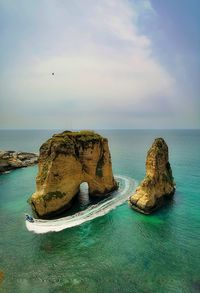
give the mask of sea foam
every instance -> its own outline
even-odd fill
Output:
[[[38,234],[50,232],[58,232],[62,230],[76,226],[81,225],[81,224],[99,217],[103,216],[109,212],[125,202],[135,190],[137,183],[136,181],[128,177],[118,175],[120,176],[115,176],[115,178],[119,184],[118,190],[113,192],[109,197],[103,200],[97,204],[89,206],[88,208],[82,211],[69,216],[53,220],[48,220],[34,219],[33,223],[26,221],[26,226],[28,230],[34,232]]]

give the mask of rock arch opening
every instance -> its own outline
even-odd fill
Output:
[[[82,182],[80,185],[79,190],[78,199],[80,206],[84,206],[82,207],[86,206],[90,203],[89,190],[89,186],[87,182]]]
[[[40,148],[39,161],[38,166],[39,168],[36,180],[36,191],[31,197],[29,201],[34,211],[35,210],[39,217],[48,217],[52,214],[63,210],[69,208],[73,198],[79,193],[79,189],[82,189],[82,182],[87,184],[87,191],[89,186],[89,195],[88,192],[81,196],[81,200],[85,203],[92,197],[102,198],[110,192],[117,189],[118,187],[113,175],[112,170],[111,156],[110,153],[107,139],[92,131],[83,131],[77,132],[65,131],[61,133],[53,135],[53,137],[47,140]]]

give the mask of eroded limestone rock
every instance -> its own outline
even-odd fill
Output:
[[[69,207],[71,201],[79,191],[79,187],[82,182],[87,182],[89,187],[89,194],[95,196],[103,196],[117,188],[117,184],[113,177],[111,159],[108,144],[108,140],[98,134],[91,131],[86,131],[74,132],[66,131],[62,133],[54,135],[41,146],[38,165],[39,165],[39,171],[36,180],[36,192],[30,197],[30,203],[40,218],[41,217],[47,217],[53,213],[59,212]]]
[[[145,177],[136,190],[136,192],[130,197],[129,201],[132,207],[137,210],[146,214],[150,213],[156,209],[164,203],[165,199],[171,198],[175,191],[175,184],[173,178],[168,156],[168,147],[165,141],[161,138],[157,138],[149,150],[147,154],[146,163],[146,175]]]
[[[34,153],[21,152],[11,151],[6,151],[0,150],[0,174],[2,174],[8,171],[13,170],[19,168],[30,166],[36,164],[38,160],[38,155]]]

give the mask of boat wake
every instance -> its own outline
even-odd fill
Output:
[[[137,183],[136,181],[128,177],[123,176],[115,176],[115,178],[118,182],[119,186],[118,190],[113,192],[110,196],[98,203],[90,206],[86,209],[72,215],[57,219],[53,220],[48,220],[34,219],[34,222],[26,221],[26,226],[29,231],[32,231],[38,234],[42,233],[53,232],[58,232],[65,229],[80,225],[95,218],[100,217],[106,214],[117,207],[125,202],[135,190]]]

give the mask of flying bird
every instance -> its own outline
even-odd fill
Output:
[[[51,74],[54,75],[54,72]]]

